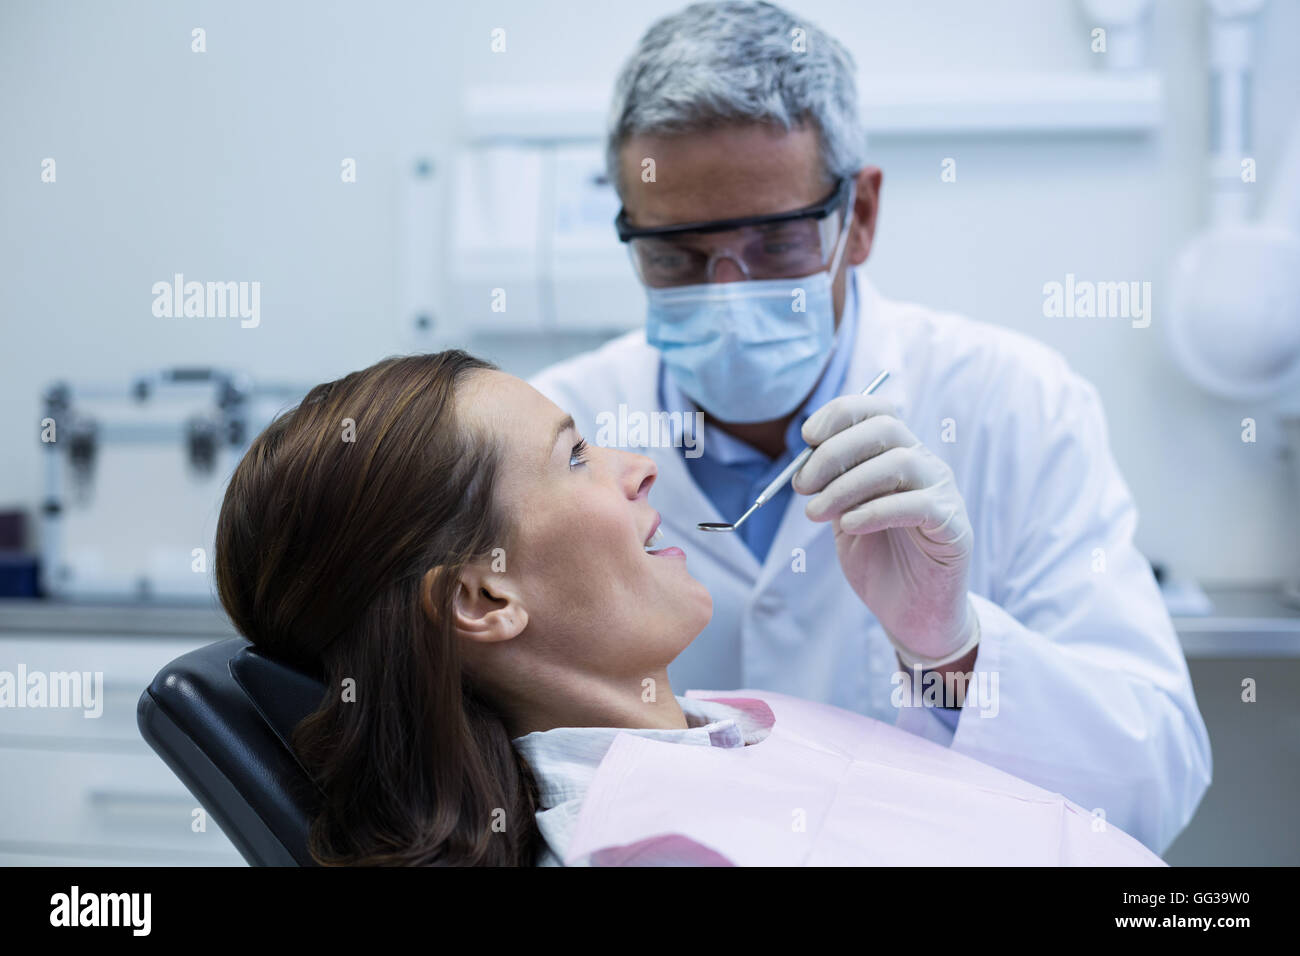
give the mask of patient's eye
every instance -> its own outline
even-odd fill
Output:
[[[571,469],[577,465],[585,464],[587,460],[586,453],[588,447],[585,439],[581,439],[572,447],[569,464]]]

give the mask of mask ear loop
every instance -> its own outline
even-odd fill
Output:
[[[839,236],[837,240],[836,249],[830,269],[830,276],[832,283],[839,268],[841,256],[847,245],[847,238],[852,220],[852,213],[856,196],[856,183],[851,181],[848,198],[842,213],[843,219]]]
[[[850,181],[849,195],[842,214],[843,221],[829,273],[832,286],[839,267],[841,256],[847,245],[847,238],[852,220],[851,216],[856,196],[856,185],[855,181]],[[836,326],[827,362],[828,366],[831,358],[840,345],[840,333],[845,323],[841,322]]]

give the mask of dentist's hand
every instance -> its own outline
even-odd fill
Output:
[[[950,466],[929,451],[897,417],[895,407],[882,397],[857,395],[836,398],[810,417],[801,430],[804,440],[817,449],[793,479],[794,490],[813,497],[805,507],[811,521],[833,521],[838,557],[847,580],[879,621],[896,647],[928,662],[940,660],[961,649],[977,632],[979,622],[967,594],[973,532]]]

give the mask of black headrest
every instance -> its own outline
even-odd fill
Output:
[[[261,655],[243,638],[231,638],[182,655],[161,670],[140,698],[136,719],[143,737],[186,785],[249,862],[256,865],[314,865],[306,846],[310,824],[320,805],[320,793],[302,767],[289,742],[293,727],[322,704],[326,687],[312,676]]]
[[[302,767],[292,746],[292,733],[297,724],[320,707],[325,694],[325,687],[319,679],[295,668],[267,657],[251,644],[239,650],[231,660],[230,671],[259,713],[295,760]]]

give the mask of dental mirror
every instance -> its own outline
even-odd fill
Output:
[[[702,522],[697,524],[697,529],[701,531],[719,533],[736,531],[755,511],[776,495],[812,455],[814,448],[810,446],[804,449],[762,492],[750,507],[734,523]],[[867,395],[872,394],[889,376],[889,371],[882,370],[860,394]]]

